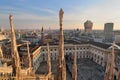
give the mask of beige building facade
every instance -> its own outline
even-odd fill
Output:
[[[110,50],[109,49],[105,49],[100,47],[95,46],[91,44],[77,44],[76,47],[76,58],[78,59],[83,58],[87,58],[91,59],[95,62],[99,64],[104,67],[105,67],[107,60],[108,55],[110,52]],[[51,45],[50,48],[51,57],[51,61],[59,60],[58,59],[58,45]],[[64,48],[65,55],[72,55],[72,59],[75,51],[74,50],[74,45],[72,44],[65,44],[65,50]],[[42,46],[41,49],[40,53],[41,55],[42,61],[46,61],[47,59],[47,47],[46,46]]]

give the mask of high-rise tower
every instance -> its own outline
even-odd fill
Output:
[[[91,33],[92,31],[93,23],[89,20],[88,20],[84,23],[85,33]]]
[[[113,32],[113,28],[114,24],[112,23],[106,23],[104,27],[104,42],[108,42],[112,43],[114,39],[114,37],[113,34],[114,36]]]
[[[13,72],[16,76],[17,80],[19,80],[20,76],[20,69],[21,71],[20,63],[20,59],[17,48],[16,39],[14,28],[14,26],[12,20],[12,15],[10,15],[9,18],[11,30],[11,49],[13,61],[13,70],[14,68]]]
[[[64,55],[64,38],[62,26],[63,16],[64,13],[62,9],[60,9],[59,14],[59,19],[60,23],[59,21],[60,25],[60,29],[59,38],[59,53],[58,60],[57,73],[57,80],[66,80],[66,65]]]

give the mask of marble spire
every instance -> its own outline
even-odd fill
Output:
[[[108,55],[108,59],[107,63],[106,68],[104,79],[105,80],[114,80],[114,74],[115,70],[114,72],[115,65],[115,61],[114,63],[115,59],[114,50],[114,46],[115,42],[113,42],[112,46],[112,50],[110,54]]]
[[[64,55],[64,38],[62,26],[63,17],[64,11],[61,9],[60,8],[59,15],[59,19],[60,27],[59,40],[59,51],[58,60],[57,73],[57,80],[66,80],[66,65]]]
[[[48,52],[47,56],[47,60],[48,72],[48,80],[53,80],[53,78],[51,68],[51,58],[49,46],[49,43],[47,43],[47,48]]]
[[[74,59],[72,69],[72,80],[77,80],[77,69],[76,56],[76,46],[75,46]]]
[[[11,49],[13,61],[13,69],[16,69],[14,70],[13,70],[13,74],[14,72],[17,78],[17,80],[19,80],[21,67],[20,66],[20,59],[19,54],[17,49],[16,38],[15,34],[14,27],[12,20],[12,15],[10,15],[9,18],[11,30]]]
[[[28,53],[27,51],[28,57],[29,64],[28,75],[29,75],[33,76],[35,73],[33,69],[32,61],[31,58],[29,46],[29,42],[27,42],[27,49]]]

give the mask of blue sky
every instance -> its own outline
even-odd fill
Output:
[[[114,29],[120,29],[120,8],[120,1],[118,0],[1,0],[0,3],[0,27],[5,28],[9,28],[9,17],[8,19],[9,14],[13,14],[13,17],[15,28],[23,28],[29,29],[27,28],[34,29],[41,29],[42,25],[45,29],[49,29],[49,27],[52,29],[57,29],[59,28],[58,13],[60,8],[63,8],[64,12],[64,17],[63,28],[66,29],[74,29],[78,28],[80,29],[84,29],[84,25],[83,25],[86,20],[90,20],[94,23],[93,28],[94,29],[104,29],[104,23],[111,22],[115,23],[114,24]]]

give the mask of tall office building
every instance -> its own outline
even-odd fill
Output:
[[[113,28],[114,24],[112,23],[105,23],[104,28],[104,42],[111,42],[109,43],[113,42],[114,38],[113,33]]]
[[[92,31],[93,23],[89,20],[87,20],[84,24],[84,28],[86,33],[91,33]]]

